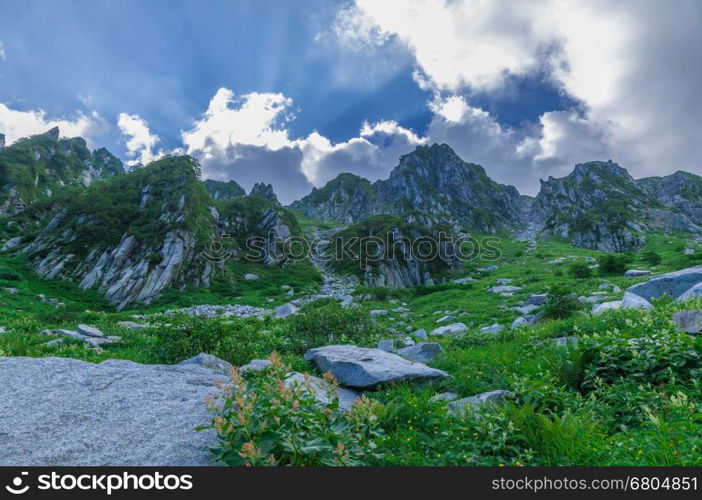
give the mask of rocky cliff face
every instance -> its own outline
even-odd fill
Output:
[[[121,162],[104,148],[91,152],[82,138],[64,139],[59,140],[59,129],[55,128],[46,133],[17,141],[11,145],[0,149],[0,216],[12,216],[25,210],[30,203],[42,199],[47,199],[68,188],[88,186],[97,179],[104,179],[123,174],[124,170]]]
[[[276,204],[280,204],[271,184],[255,183],[250,192],[250,196],[257,196],[262,197]]]
[[[203,182],[205,188],[214,200],[229,201],[242,196],[246,195],[245,190],[236,182],[232,180],[225,182],[208,179]]]
[[[356,222],[371,216],[381,214],[401,215],[412,211],[427,214],[435,219],[450,222],[455,226],[466,227],[484,232],[493,232],[499,228],[508,227],[525,222],[525,205],[529,204],[514,187],[501,185],[491,180],[482,167],[462,161],[449,146],[435,144],[431,146],[420,146],[412,153],[402,156],[398,165],[391,173],[388,179],[371,184],[366,180],[352,174],[342,174],[322,188],[313,190],[311,194],[292,205],[308,216],[322,220],[332,220],[344,223]]]
[[[433,284],[437,278],[448,271],[461,268],[460,249],[454,241],[445,238],[452,235],[453,228],[428,216],[409,214],[403,217],[382,215],[371,217],[350,226],[344,230],[335,234],[327,248],[326,257],[331,268],[341,273],[355,275],[367,286],[402,288]]]
[[[663,205],[674,209],[684,215],[697,225],[702,225],[702,177],[686,172],[678,171],[673,174],[662,177],[653,177],[640,179],[636,182],[651,196]]]
[[[269,239],[260,244],[265,253],[262,260],[269,264],[277,263],[281,257],[275,251],[276,236],[285,237],[291,235],[293,231],[272,203],[257,197],[250,203],[243,197],[220,205],[222,217],[199,179],[197,163],[188,157],[167,157],[111,181],[90,188],[76,197],[57,206],[58,213],[40,232],[19,250],[27,254],[32,267],[43,277],[78,282],[83,289],[95,288],[119,309],[134,303],[150,303],[168,289],[182,289],[187,286],[208,287],[216,273],[226,274],[227,260],[241,258],[246,239],[259,231]],[[225,248],[211,254],[213,241],[222,242]]]
[[[292,207],[307,216],[324,221],[335,221],[345,224],[350,224],[366,218],[371,214],[381,213],[383,205],[380,201],[378,195],[368,180],[359,176],[348,173],[342,173],[322,188],[314,188],[310,194],[302,199],[293,203]]]
[[[638,248],[644,243],[643,233],[653,230],[668,230],[672,229],[696,232],[702,229],[677,208],[666,203],[663,195],[657,196],[653,193],[655,182],[634,180],[626,170],[615,163],[609,162],[590,162],[576,165],[574,171],[566,177],[557,179],[552,177],[541,183],[541,188],[531,207],[530,220],[539,226],[542,236],[555,235],[571,241],[574,245],[609,252],[622,252]]]

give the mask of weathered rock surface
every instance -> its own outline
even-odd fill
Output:
[[[645,282],[631,286],[626,291],[648,300],[661,297],[667,295],[678,301],[682,301],[702,294],[702,265],[700,265],[661,275],[656,276]]]
[[[346,345],[330,345],[309,350],[305,355],[305,359],[315,363],[321,372],[331,372],[341,384],[349,387],[367,389],[385,383],[409,380],[418,380],[439,379],[449,377],[446,372],[428,367],[423,364],[408,361],[398,355],[375,349]]]
[[[408,360],[423,363],[427,363],[431,361],[436,357],[444,353],[444,351],[438,343],[430,342],[426,342],[402,348],[397,351],[398,354]]]
[[[475,412],[481,408],[487,406],[496,405],[502,403],[511,393],[505,390],[496,390],[449,402],[447,407],[448,407],[449,412],[455,415],[463,415]]]
[[[197,365],[213,371],[225,376],[229,376],[233,366],[228,362],[210,354],[205,353],[201,353],[197,355],[181,362],[180,365]]]
[[[326,406],[330,404],[334,397],[338,398],[340,411],[346,412],[350,410],[353,404],[360,396],[358,392],[342,387],[338,387],[335,395],[332,386],[328,382],[321,378],[296,372],[287,375],[284,383],[289,387],[294,387],[312,394],[321,406]]]
[[[463,323],[457,322],[445,326],[439,327],[429,332],[429,335],[450,336],[457,335],[464,332],[468,330],[468,327]]]
[[[3,451],[0,455],[0,465],[29,466],[35,465],[128,466],[208,465],[212,462],[206,448],[217,443],[214,431],[195,432],[195,427],[208,423],[210,418],[205,405],[206,398],[217,391],[214,381],[226,379],[218,372],[196,365],[144,365],[122,360],[111,360],[96,364],[65,358],[0,358],[0,435]]]
[[[691,310],[689,311],[682,311],[674,313],[672,317],[673,321],[679,326],[679,330],[691,334],[699,334],[702,330],[702,310]]]

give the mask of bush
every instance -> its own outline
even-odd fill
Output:
[[[615,255],[610,254],[601,256],[598,260],[599,266],[599,270],[601,274],[623,274],[627,269],[627,257],[622,255]]]
[[[318,301],[307,305],[297,314],[288,319],[289,337],[292,352],[301,354],[309,349],[327,344],[331,342],[338,344],[373,345],[380,338],[382,330],[376,322],[370,317],[365,309],[344,309],[337,302]]]
[[[645,262],[651,266],[655,266],[661,263],[663,261],[662,260],[661,256],[657,253],[650,251],[649,252],[645,252],[642,256],[642,258]]]
[[[616,384],[626,381],[642,383],[650,383],[655,385],[673,383],[690,383],[702,377],[702,339],[693,340],[684,333],[660,331],[654,331],[650,336],[629,338],[618,332],[603,334],[595,334],[583,340],[583,347],[592,361],[586,370],[583,386],[587,388],[596,388],[599,383]]]
[[[363,396],[346,415],[339,411],[336,383],[330,375],[325,376],[328,386],[327,396],[329,403],[325,405],[319,403],[312,390],[303,384],[286,384],[285,379],[291,368],[281,363],[275,354],[270,357],[272,364],[261,373],[253,373],[248,381],[235,369],[230,384],[224,386],[220,397],[207,403],[214,416],[211,424],[203,429],[216,429],[220,443],[213,449],[216,459],[233,466],[349,466],[362,465],[381,458],[377,448],[383,437],[373,403]]]
[[[257,320],[248,320],[226,321],[218,318],[194,317],[184,315],[168,319],[170,326],[160,328],[150,339],[149,345],[152,356],[161,363],[171,364],[179,362],[203,352],[214,355],[235,365],[242,365],[254,358],[270,355],[276,344],[261,329],[261,322]]]
[[[547,299],[546,304],[543,309],[545,318],[554,319],[558,319],[567,318],[580,309],[580,305],[576,295],[569,290],[565,285],[558,284],[551,287],[547,294]]]
[[[586,263],[580,262],[575,262],[570,265],[569,270],[569,275],[574,278],[579,279],[584,279],[588,278],[592,276],[592,271]]]

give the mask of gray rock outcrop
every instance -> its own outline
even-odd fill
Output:
[[[215,380],[226,380],[218,372],[196,365],[143,365],[129,361],[111,360],[96,364],[65,358],[42,358],[0,357],[0,434],[3,444],[0,464],[16,466],[165,466],[208,465],[212,462],[207,448],[216,444],[214,431],[195,432],[195,428],[210,421],[204,400],[216,391]]]
[[[321,372],[329,372],[343,385],[354,388],[367,389],[386,383],[414,380],[420,380],[439,379],[449,377],[446,372],[428,367],[424,364],[408,361],[400,356],[377,349],[359,347],[348,345],[330,345],[309,350],[305,355],[305,359],[315,363]]]

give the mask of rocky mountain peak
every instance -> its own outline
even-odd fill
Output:
[[[44,135],[50,138],[55,141],[59,141],[60,131],[58,126],[52,128],[43,134]]]
[[[255,183],[250,192],[250,196],[259,196],[267,199],[279,205],[279,202],[271,184],[259,183]]]

